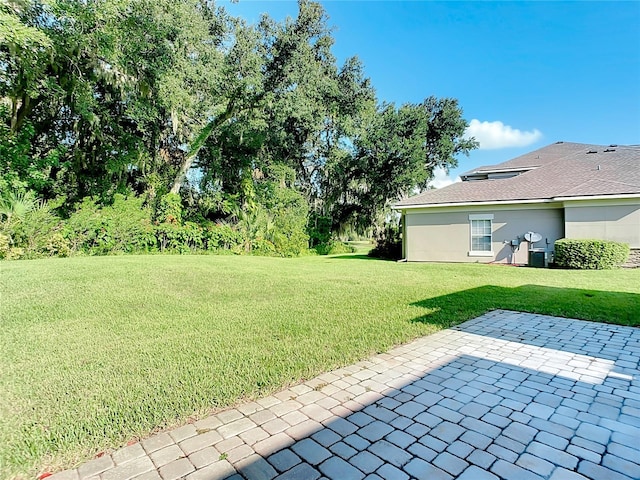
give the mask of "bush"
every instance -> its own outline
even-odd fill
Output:
[[[309,241],[309,236],[307,232],[308,214],[308,205],[303,195],[291,188],[275,187],[264,207],[271,219],[271,227],[264,237],[271,242],[275,250],[272,254],[270,249],[266,249],[267,253],[285,257],[292,257],[299,256],[308,251]],[[262,247],[260,251],[266,251]]]
[[[188,252],[188,248],[184,242],[184,230],[182,226],[172,222],[166,222],[158,224],[154,227],[154,231],[160,251],[163,252],[172,251],[170,252],[184,253]]]
[[[628,244],[618,242],[601,240],[588,240],[560,239],[555,242],[555,261],[556,265],[562,268],[581,269],[610,269],[619,266],[625,262],[629,255],[629,248]]]
[[[104,255],[122,253],[142,253],[149,252],[182,253],[208,251],[229,250],[240,244],[242,240],[237,232],[227,225],[201,224],[182,220],[180,197],[173,194],[166,195],[160,199],[156,216],[156,220],[152,222],[153,213],[142,197],[131,195],[127,197],[117,194],[112,205],[105,206],[98,204],[94,198],[84,198],[77,209],[62,225],[63,238],[56,233],[46,240],[44,249],[49,255],[66,256],[75,253],[94,255]],[[264,246],[263,250],[270,250]]]
[[[378,258],[394,260],[398,260],[402,258],[402,240],[399,227],[395,225],[387,225],[381,233],[377,236],[376,245],[368,254],[368,256]]]
[[[333,240],[327,243],[316,245],[315,250],[319,255],[330,255],[350,253],[354,253],[357,251],[356,247],[343,242]]]
[[[54,232],[56,233],[51,234],[47,241],[47,251],[50,256],[65,257],[70,256],[71,252],[69,241],[59,232]]]
[[[331,240],[332,232],[331,233],[332,222],[331,217],[320,215],[316,213],[310,213],[307,228],[307,232],[309,236],[309,243],[312,248],[326,246],[332,244]]]
[[[207,250],[211,251],[224,250],[230,250],[235,248],[242,244],[242,236],[228,224],[212,224],[207,227],[205,231],[205,235],[207,247]]]
[[[252,239],[250,252],[254,255],[270,256],[274,256],[278,253],[276,248],[274,244],[270,241],[266,239],[261,238],[257,238],[253,240]]]
[[[19,259],[24,254],[24,250],[21,248],[12,247],[10,237],[4,234],[0,233],[0,259],[4,259],[8,260]]]
[[[69,241],[69,245],[72,251],[85,253],[91,255],[104,255],[116,253],[136,253],[154,250],[156,246],[156,240],[151,222],[151,210],[145,206],[143,198],[131,195],[127,197],[119,194],[114,197],[113,205],[101,206],[92,198],[84,198],[78,208],[64,223],[63,234]]]
[[[157,252],[176,253],[205,252],[227,252],[290,257],[308,254],[309,237],[306,231],[308,212],[308,206],[302,195],[293,190],[278,187],[273,190],[271,209],[257,203],[245,210],[238,209],[236,225],[221,222],[216,224],[202,218],[197,222],[185,221],[180,196],[170,193],[158,199],[155,212],[142,196],[115,194],[111,204],[105,206],[97,198],[87,197],[77,204],[67,219],[54,215],[55,205],[35,201],[33,194],[15,195],[0,205],[0,259],[25,259],[51,256],[98,255]],[[332,253],[344,252],[336,245],[332,245]]]
[[[52,255],[49,244],[52,237],[60,228],[61,220],[51,211],[51,207],[46,203],[40,203],[32,209],[25,213],[21,220],[13,223],[7,232],[12,243],[13,251],[6,259],[12,258],[31,259],[44,257]],[[64,254],[64,247],[61,251],[56,251],[56,255],[60,253]]]
[[[180,224],[182,221],[182,201],[179,194],[170,193],[161,197],[158,203],[156,214],[156,221],[163,223],[162,222]]]

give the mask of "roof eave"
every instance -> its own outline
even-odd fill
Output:
[[[396,205],[392,206],[392,209],[397,210],[424,208],[450,207],[463,206],[502,205],[532,203],[551,203],[556,200],[551,199],[529,199],[525,200],[515,200],[493,201],[458,202],[422,204],[410,205]]]
[[[540,199],[534,199],[490,201],[456,202],[407,205],[394,205],[391,209],[398,210],[403,210],[429,208],[448,207],[480,206],[491,205],[511,205],[524,204],[547,203],[554,203],[568,201],[593,200],[619,199],[636,198],[640,198],[640,193],[632,193],[630,194],[617,194],[603,195],[556,197]]]
[[[640,198],[640,193],[630,193],[628,194],[609,194],[601,195],[579,196],[559,197],[555,197],[553,201],[569,201],[592,200],[619,199],[636,198]]]

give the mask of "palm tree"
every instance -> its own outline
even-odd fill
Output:
[[[35,198],[35,195],[30,191],[24,192],[9,192],[4,195],[0,196],[0,226],[7,231],[12,222],[14,223],[19,222],[23,220],[27,213],[37,209],[41,206],[41,202]]]

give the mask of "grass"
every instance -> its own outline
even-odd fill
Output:
[[[0,283],[0,478],[32,477],[45,470],[69,467],[102,451],[148,435],[151,431],[180,424],[241,400],[262,395],[415,338],[474,317],[496,307],[636,326],[640,325],[640,270],[588,271],[547,270],[484,265],[404,264],[372,260],[360,255],[290,259],[219,256],[132,256],[56,259],[1,263]]]

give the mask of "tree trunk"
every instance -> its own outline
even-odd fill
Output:
[[[27,117],[41,101],[41,98],[33,99],[26,95],[19,99],[12,99],[12,115],[10,129],[11,133],[16,134],[18,133]]]
[[[235,99],[230,101],[225,112],[207,124],[202,130],[191,145],[175,178],[170,193],[176,194],[180,192],[182,184],[187,173],[191,167],[198,152],[212,133],[231,117],[236,114]]]
[[[199,149],[191,151],[186,155],[178,173],[175,178],[170,193],[175,194],[179,194],[181,186],[186,175],[193,163],[193,161]]]

